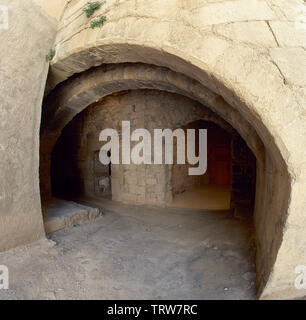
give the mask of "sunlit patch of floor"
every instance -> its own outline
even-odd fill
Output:
[[[173,201],[170,206],[182,208],[188,208],[210,210],[227,210],[230,208],[231,186],[206,185],[187,189],[185,192],[178,194],[174,196]]]

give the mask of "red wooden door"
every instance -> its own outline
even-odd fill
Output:
[[[231,183],[231,179],[232,175],[231,173],[232,169],[231,156],[231,152],[230,147],[226,146],[222,146],[220,147],[215,147],[212,151],[210,159],[210,171],[209,169],[210,177],[210,183],[216,185],[230,185]]]

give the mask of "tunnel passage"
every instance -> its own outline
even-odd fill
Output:
[[[166,68],[138,63],[126,63],[128,64],[106,65],[91,69],[73,77],[60,85],[47,96],[43,109],[41,132],[40,167],[40,182],[42,199],[44,204],[51,195],[50,170],[52,149],[63,129],[76,115],[89,106],[114,93],[125,90],[152,89],[175,93],[191,99],[207,107],[209,111],[220,116],[216,123],[220,124],[219,119],[226,120],[241,136],[256,158],[256,190],[254,215],[257,249],[257,261],[258,283],[261,289],[267,279],[269,266],[276,257],[276,248],[281,240],[281,233],[277,233],[277,239],[270,233],[265,223],[266,219],[279,219],[270,212],[283,213],[283,207],[287,205],[286,196],[288,190],[286,182],[288,177],[282,168],[283,161],[274,162],[278,157],[272,143],[268,150],[255,129],[245,117],[244,111],[233,107],[220,96],[210,90],[201,83],[182,74],[177,73]],[[162,200],[167,203],[171,202],[172,193],[171,186],[168,185]],[[175,124],[174,129],[203,118],[195,116],[184,123]],[[115,185],[120,186],[120,180],[114,183],[117,178],[112,167],[112,191]],[[139,200],[143,198],[143,194],[135,195],[127,194],[125,201],[137,198]],[[264,243],[269,242],[273,237],[273,250],[268,250]],[[271,196],[266,192],[267,188],[278,191]],[[279,186],[280,181],[284,181],[283,188],[277,189],[275,183]],[[142,172],[134,174],[133,180],[137,179]],[[154,196],[150,201],[155,202],[161,200]],[[265,229],[264,234],[258,231]],[[210,116],[204,120],[211,120]],[[265,131],[261,131],[262,137]],[[122,189],[118,188],[118,194]],[[127,177],[130,172],[126,172]],[[266,135],[265,139],[269,139]]]
[[[92,105],[78,115],[65,127],[52,152],[51,175],[53,196],[75,198],[85,196],[111,199],[130,204],[137,204],[180,207],[213,210],[227,210],[241,207],[243,201],[247,203],[250,213],[253,213],[255,190],[256,160],[243,140],[235,130],[218,116],[202,105],[195,101],[180,95],[156,90],[130,90],[111,95]],[[174,165],[148,165],[132,165],[115,164],[103,165],[99,159],[99,153],[103,143],[99,141],[100,132],[107,128],[112,128],[120,132],[122,121],[131,120],[131,130],[142,128],[149,130],[153,137],[154,129],[170,129],[174,131],[179,126],[184,130],[186,138],[188,129],[195,129],[195,155],[199,155],[199,129],[206,129],[208,134],[207,155],[208,168],[204,175],[188,175],[189,163],[177,165],[177,139],[173,137],[174,149]],[[163,146],[162,154],[165,154],[165,146]],[[185,150],[187,153],[187,138]]]
[[[202,275],[211,273],[210,282],[214,286],[218,286],[220,281],[231,282],[233,278],[244,286],[244,281],[240,276],[230,277],[232,273],[237,274],[249,270],[254,277],[253,234],[252,215],[254,207],[240,219],[230,210],[233,178],[232,165],[235,161],[232,150],[234,140],[240,138],[244,145],[240,144],[240,152],[244,154],[243,147],[247,148],[239,134],[225,121],[206,107],[196,101],[178,94],[157,90],[142,89],[123,91],[110,95],[91,105],[76,116],[64,129],[53,150],[51,159],[52,191],[54,196],[81,202],[85,199],[87,203],[99,204],[103,208],[112,207],[110,213],[106,208],[104,230],[113,230],[119,237],[123,237],[122,229],[138,242],[141,249],[143,243],[148,251],[147,241],[157,250],[169,256],[170,252],[166,252],[167,244],[175,243],[177,252],[182,252],[183,248],[196,251],[196,262],[190,262],[195,259],[189,252],[188,257],[183,256],[179,257],[185,267],[182,274],[187,273],[186,286],[191,286],[192,294],[207,286],[207,279]],[[188,176],[189,164],[183,165],[117,165],[103,166],[99,161],[99,150],[104,143],[99,141],[99,134],[103,129],[113,128],[121,132],[121,124],[123,120],[131,120],[131,130],[145,128],[151,133],[157,128],[174,130],[178,128],[186,129],[206,129],[208,136],[208,170],[203,176]],[[207,249],[214,252],[213,258],[202,246],[202,242],[211,242],[213,238],[219,249]],[[139,231],[144,226],[139,222],[146,216],[155,227],[147,226],[144,234]],[[133,262],[136,269],[147,275],[148,271],[137,259]],[[234,260],[230,257],[220,258],[220,250],[226,254],[240,254],[240,259]],[[161,268],[165,263],[164,257],[151,272],[159,274]],[[226,150],[226,164],[218,163],[220,156],[220,151]],[[224,193],[227,198],[227,207],[218,207]],[[125,244],[130,252],[137,249],[126,239]],[[111,224],[107,224],[107,219],[115,219],[119,231]],[[167,273],[175,278],[177,274],[171,263],[171,269]],[[184,196],[183,202],[186,206],[180,206],[176,198]],[[123,216],[133,216],[132,221],[127,222]],[[194,208],[195,196],[201,205]],[[165,230],[166,238],[155,230]],[[139,280],[134,282],[140,289],[143,284]],[[119,259],[124,259],[124,252],[118,252]],[[210,265],[215,265],[217,260],[219,268],[210,269]],[[197,156],[199,151],[197,147],[200,139],[195,140]],[[148,217],[148,211],[153,209],[154,215]],[[117,209],[123,220],[118,220]],[[192,198],[191,202],[186,201],[186,196]],[[238,252],[244,247],[243,256]],[[154,289],[156,285],[152,284],[149,288]],[[176,144],[173,152],[176,157]],[[174,144],[178,141],[174,137]],[[99,224],[99,220],[92,223]],[[113,253],[109,247],[108,252]],[[185,219],[180,219],[181,214]],[[220,169],[226,169],[226,173]],[[103,251],[103,245],[99,250]]]
[[[54,45],[56,53],[50,69],[48,88],[52,89],[75,74],[74,81],[84,71],[103,64],[140,62],[165,67],[173,71],[168,73],[168,90],[176,81],[176,87],[185,87],[184,94],[188,93],[201,100],[204,96],[190,84],[194,80],[215,93],[215,98],[207,102],[207,106],[215,110],[236,129],[251,148],[258,161],[255,214],[258,254],[258,275],[259,291],[264,297],[279,296],[292,297],[302,295],[292,285],[295,275],[292,271],[296,265],[305,264],[305,238],[303,230],[305,226],[305,129],[305,79],[304,74],[305,56],[303,32],[299,18],[298,6],[303,4],[302,0],[292,1],[285,6],[279,1],[273,1],[276,5],[271,6],[271,1],[252,1],[252,10],[246,9],[245,1],[202,2],[197,11],[187,2],[169,1],[169,10],[160,11],[163,1],[154,1],[154,6],[148,6],[146,1],[137,1],[134,8],[127,2],[107,1],[108,23],[101,29],[90,29],[81,8],[86,4],[86,0],[69,1],[58,27],[48,22],[38,24],[47,28],[38,33],[48,40],[36,51],[37,64],[32,54],[28,56],[23,52],[31,52],[32,41],[28,42],[27,50],[19,50],[24,57],[8,64],[21,71],[18,77],[23,82],[25,74],[30,89],[21,91],[21,103],[16,103],[18,82],[13,77],[9,92],[14,94],[14,99],[6,102],[18,108],[18,112],[12,107],[4,122],[7,141],[14,141],[3,159],[4,171],[3,177],[4,197],[2,204],[4,215],[1,220],[1,250],[36,240],[44,235],[40,211],[39,180],[37,169],[39,156],[38,135],[40,108],[40,99],[45,82],[43,68],[48,69],[42,58],[53,43],[54,35],[58,31]],[[67,115],[72,109],[75,114],[88,105],[85,95],[67,90],[65,95],[58,95],[53,101],[54,108],[50,120],[56,113],[56,106],[60,105]],[[263,145],[255,153],[251,140],[257,133]],[[49,191],[49,185],[41,174],[42,195]],[[121,83],[111,89],[118,92],[128,73],[120,72]],[[48,172],[48,156],[42,158],[42,173]],[[186,86],[176,73],[183,74],[191,79]],[[34,27],[30,38],[38,43],[43,43],[36,37]],[[230,105],[223,108],[216,107],[218,100]],[[151,83],[158,73],[152,73],[148,67]],[[245,122],[232,118],[237,112]],[[208,13],[217,8],[220,13],[216,16]],[[53,123],[59,123],[64,118],[62,113]],[[34,10],[37,17],[46,17],[37,11],[38,7]],[[253,130],[243,130],[246,126],[246,121]],[[11,174],[21,168],[20,175]],[[103,96],[104,92],[98,90],[97,95]],[[10,51],[11,43],[4,45]],[[22,69],[16,65],[20,59]],[[77,99],[81,101],[80,105],[75,104]],[[145,86],[144,77],[140,76]],[[12,36],[13,41],[19,38]]]

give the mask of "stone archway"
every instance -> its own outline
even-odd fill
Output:
[[[41,154],[41,182],[42,192],[45,190],[42,198],[50,192],[50,184],[48,172],[50,171],[50,156],[53,146],[66,124],[78,113],[94,102],[112,93],[123,90],[144,88],[164,90],[181,94],[194,99],[209,107],[231,123],[244,138],[252,149],[258,160],[259,178],[264,176],[265,164],[266,156],[263,144],[253,128],[241,116],[238,112],[229,112],[229,109],[233,110],[223,99],[202,86],[196,81],[167,69],[137,63],[139,64],[125,64],[109,65],[93,69],[86,72],[65,82],[50,94],[45,103],[42,123]],[[257,203],[256,212],[258,212],[259,201],[261,201],[262,210],[265,210],[264,205],[264,196],[258,189],[257,194]],[[211,118],[215,118],[212,113]]]
[[[41,139],[41,172],[48,172],[50,164],[48,158],[55,143],[65,125],[77,114],[91,104],[108,95],[118,91],[133,89],[157,89],[177,93],[191,98],[207,106],[219,115],[227,120],[240,133],[256,156],[260,163],[264,163],[264,150],[262,142],[252,127],[229,105],[220,97],[201,85],[196,81],[167,69],[143,64],[120,64],[116,65],[109,65],[93,69],[85,72],[76,79],[72,78],[52,92],[46,101],[43,109]],[[42,190],[42,194],[48,196],[50,183],[46,181],[41,186],[47,188],[47,191]],[[47,177],[48,173],[41,176]],[[211,118],[215,118],[212,113]]]
[[[145,128],[154,136],[153,130],[157,128],[163,129],[167,128],[174,131],[179,126],[184,126],[196,121],[203,121],[203,128],[209,126],[209,142],[211,147],[213,136],[219,134],[213,129],[220,128],[228,137],[240,136],[228,123],[198,102],[184,96],[164,91],[149,89],[122,91],[104,97],[86,108],[74,117],[72,121],[65,127],[56,143],[50,160],[50,151],[46,150],[50,142],[45,137],[41,144],[43,153],[41,159],[48,159],[44,164],[43,160],[40,166],[46,168],[41,174],[42,186],[48,187],[50,183],[46,174],[50,169],[47,165],[51,162],[51,176],[52,194],[60,196],[74,196],[105,197],[104,191],[99,190],[99,182],[102,186],[102,179],[109,176],[108,169],[100,164],[98,155],[101,144],[98,138],[102,129],[111,128],[121,132],[121,122],[130,119],[130,127],[134,129],[137,121],[137,128]],[[111,178],[112,191],[109,195],[114,200],[132,204],[159,205],[164,206],[170,204],[172,200],[171,165],[149,166],[134,166],[114,165],[111,170],[113,174]],[[153,181],[158,184],[160,188],[153,188]],[[188,170],[189,164],[185,164],[184,169]],[[224,135],[220,136],[218,142],[223,139]],[[230,140],[227,144],[231,150]],[[49,136],[54,132],[50,129]],[[173,155],[176,159],[176,151]],[[120,141],[120,151],[122,146]]]
[[[303,190],[305,186],[305,164],[301,162],[303,155],[304,136],[302,109],[305,79],[300,69],[289,60],[294,54],[302,64],[305,54],[302,41],[295,38],[295,46],[286,42],[279,30],[279,25],[286,25],[289,29],[290,8],[269,5],[268,1],[253,1],[249,3],[234,2],[201,4],[194,5],[187,1],[181,4],[174,0],[168,2],[161,19],[159,8],[165,4],[158,1],[153,2],[148,13],[148,3],[141,1],[135,4],[128,1],[120,4],[108,3],[106,9],[109,22],[101,29],[90,29],[86,20],[79,14],[85,1],[75,1],[67,6],[56,42],[57,54],[50,73],[48,90],[71,76],[102,64],[140,62],[168,68],[170,81],[174,82],[179,89],[186,77],[190,79],[184,94],[192,94],[192,98],[198,99],[193,91],[193,83],[200,85],[200,98],[212,109],[232,124],[243,137],[257,157],[258,163],[257,192],[255,221],[258,237],[257,274],[260,294],[263,298],[267,297],[296,296],[300,294],[293,287],[295,265],[305,263],[302,250],[305,244],[302,234],[305,218],[303,211]],[[262,30],[263,38],[257,38],[253,28]],[[214,9],[220,9],[223,14],[216,16],[209,14]],[[87,97],[80,94],[74,97],[86,101]],[[125,88],[119,81],[115,90]],[[204,92],[203,88],[209,88],[208,97]],[[227,29],[229,22],[235,33]],[[119,78],[124,79],[126,73],[120,73]],[[179,72],[184,78],[175,78]],[[209,97],[213,99],[213,103],[208,103]],[[192,8],[196,10],[190,15]]]
[[[306,265],[305,250],[305,228],[306,224],[305,205],[306,168],[305,155],[305,61],[305,26],[300,15],[305,5],[303,0],[282,1],[278,0],[241,0],[207,1],[185,0],[123,1],[109,0],[102,9],[108,20],[102,28],[90,29],[90,22],[82,11],[88,0],[73,0],[65,3],[61,0],[46,3],[40,0],[26,1],[3,1],[10,9],[10,29],[3,32],[2,50],[4,67],[1,77],[3,83],[2,141],[0,200],[1,217],[0,222],[0,251],[41,239],[45,235],[41,214],[38,167],[39,163],[39,132],[41,103],[49,64],[45,60],[45,55],[51,47],[57,50],[51,65],[46,93],[50,93],[58,85],[75,80],[86,71],[102,65],[140,63],[168,70],[167,90],[180,88],[186,77],[192,81],[187,81],[184,94],[190,94],[197,99],[192,90],[199,84],[199,98],[242,133],[253,151],[258,150],[257,204],[255,218],[257,234],[257,275],[260,298],[297,298],[305,295],[305,291],[295,289],[293,284],[296,277],[294,270],[297,265]],[[69,107],[62,115],[69,121]],[[60,128],[59,122],[54,121],[54,129]],[[75,98],[80,99],[85,96],[76,94]],[[122,74],[116,78],[123,79],[126,75]],[[53,102],[56,109],[57,102],[56,98]],[[54,142],[50,134],[50,145]],[[121,90],[119,85],[113,90]]]

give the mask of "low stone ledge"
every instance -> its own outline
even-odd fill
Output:
[[[86,224],[102,216],[102,212],[98,208],[94,208],[82,205],[71,201],[67,201],[58,199],[52,199],[48,204],[45,210],[45,230],[46,234],[50,234],[60,230],[69,228],[78,225]]]

